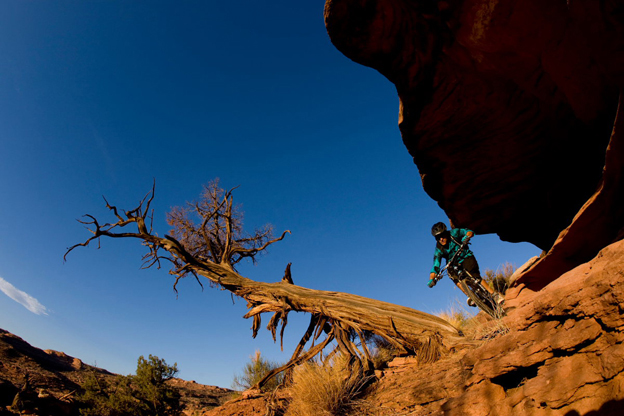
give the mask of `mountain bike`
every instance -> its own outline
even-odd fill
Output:
[[[504,310],[498,305],[493,297],[483,286],[480,279],[473,276],[458,263],[460,253],[467,249],[468,245],[466,242],[460,248],[435,277],[435,282],[439,281],[446,272],[449,277],[474,303],[481,310],[494,318],[499,318],[505,315]]]

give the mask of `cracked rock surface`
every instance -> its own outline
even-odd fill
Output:
[[[536,415],[620,415],[624,406],[624,305],[624,240],[603,249],[595,259],[568,272],[539,292],[517,288],[508,293],[508,315],[499,323],[508,329],[508,333],[497,337],[476,348],[459,352],[449,359],[430,365],[411,364],[398,371],[387,371],[381,379],[377,391],[369,399],[374,401],[381,414],[444,415],[495,415],[499,416],[525,414]]]

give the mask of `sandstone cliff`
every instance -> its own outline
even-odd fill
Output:
[[[376,69],[395,84],[401,101],[399,124],[403,140],[418,167],[425,191],[438,202],[455,225],[474,229],[478,233],[496,233],[506,241],[530,241],[549,253],[519,273],[507,298],[507,318],[483,323],[495,336],[459,350],[439,361],[427,364],[404,358],[393,361],[364,398],[370,415],[550,415],[583,416],[624,414],[624,287],[624,188],[624,138],[622,121],[624,77],[624,3],[617,0],[462,0],[433,1],[389,0],[327,0],[325,18],[332,43],[349,58]],[[13,339],[6,356],[31,356],[42,369],[35,382],[50,383],[54,397],[75,388],[74,375],[81,363],[61,354],[31,350],[17,354],[10,349],[24,343]],[[264,396],[254,396],[205,411],[204,415],[265,415],[270,400]],[[5,376],[23,373],[24,365],[11,367],[3,357],[0,381],[0,405],[16,392],[22,382]]]
[[[459,352],[454,356],[429,366],[410,365],[398,372],[391,369],[381,378],[377,391],[370,399],[376,402],[380,408],[392,409],[401,414],[446,415],[620,415],[624,409],[624,318],[621,311],[624,304],[624,287],[621,283],[624,273],[624,242],[620,242],[603,249],[595,259],[572,270],[539,292],[533,292],[527,289],[511,291],[508,299],[509,315],[500,322],[510,331],[476,348]]]
[[[378,374],[379,378],[363,398],[370,416],[471,415],[479,416],[532,415],[596,416],[601,415],[621,415],[624,408],[624,291],[624,240],[605,248],[591,261],[575,268],[541,290],[533,291],[525,287],[517,287],[508,292],[507,307],[508,315],[501,320],[482,320],[483,334],[494,334],[457,351],[440,361],[426,364],[409,357],[396,359]],[[50,350],[44,351],[31,346],[20,338],[5,331],[0,331],[0,410],[9,404],[28,376],[31,391],[46,415],[76,414],[72,399],[87,370],[114,375],[86,365],[78,359]],[[264,416],[271,404],[284,406],[288,399],[287,393],[276,397],[258,395],[226,403],[218,407],[228,390],[173,379],[172,383],[183,391],[188,411],[209,416]]]
[[[399,124],[403,140],[419,169],[425,191],[441,206],[455,225],[470,228],[479,233],[497,233],[504,241],[529,241],[547,251],[557,239],[569,238],[564,248],[555,252],[545,272],[537,272],[524,283],[543,287],[552,278],[594,257],[599,250],[621,236],[624,225],[622,159],[618,155],[611,164],[605,163],[607,148],[614,140],[614,128],[619,94],[624,84],[624,3],[614,0],[458,0],[436,1],[382,0],[327,0],[325,15],[327,30],[334,45],[350,59],[376,69],[395,84],[401,101]],[[581,220],[581,231],[561,236],[585,203],[595,205]]]
[[[624,318],[622,312],[624,301],[624,287],[621,283],[624,273],[624,240],[603,249],[595,259],[570,271],[539,292],[517,288],[508,294],[508,315],[501,320],[482,321],[483,332],[498,335],[461,350],[442,360],[428,364],[420,363],[414,358],[397,358],[379,374],[379,379],[363,398],[369,416],[470,416],[555,415],[576,416],[621,415],[624,411]],[[265,415],[269,398],[261,396],[228,403],[205,413],[206,416]]]
[[[399,124],[403,140],[418,167],[425,191],[444,209],[455,226],[472,228],[478,233],[497,233],[504,241],[530,241],[548,253],[519,272],[507,297],[507,318],[483,324],[493,326],[494,338],[461,350],[433,364],[417,363],[413,358],[394,360],[364,399],[373,415],[624,415],[624,319],[622,312],[624,297],[624,180],[624,98],[624,2],[613,0],[458,0],[436,1],[387,0],[327,0],[324,19],[333,44],[352,60],[376,69],[395,84],[400,99]],[[213,409],[209,415],[236,415],[247,404],[246,414],[264,414],[264,398],[259,397]]]

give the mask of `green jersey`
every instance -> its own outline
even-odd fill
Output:
[[[450,230],[451,237],[445,247],[437,243],[434,255],[434,261],[431,273],[439,273],[442,259],[443,257],[448,262],[460,248],[462,243],[466,237],[467,233],[473,231],[463,228],[455,228]],[[473,254],[468,248],[459,254],[458,259],[458,264],[462,264],[467,257],[473,256]]]

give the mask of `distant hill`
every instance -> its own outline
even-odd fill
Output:
[[[0,328],[0,415],[16,414],[9,409],[17,393],[22,396],[35,413],[42,416],[71,415],[78,415],[76,398],[80,391],[80,385],[89,373],[95,372],[101,376],[113,378],[116,374],[84,363],[79,359],[54,350],[44,350],[34,347],[19,337]],[[184,414],[188,415],[220,405],[231,396],[232,390],[199,384],[195,382],[178,379],[173,379],[168,382],[181,393]]]

